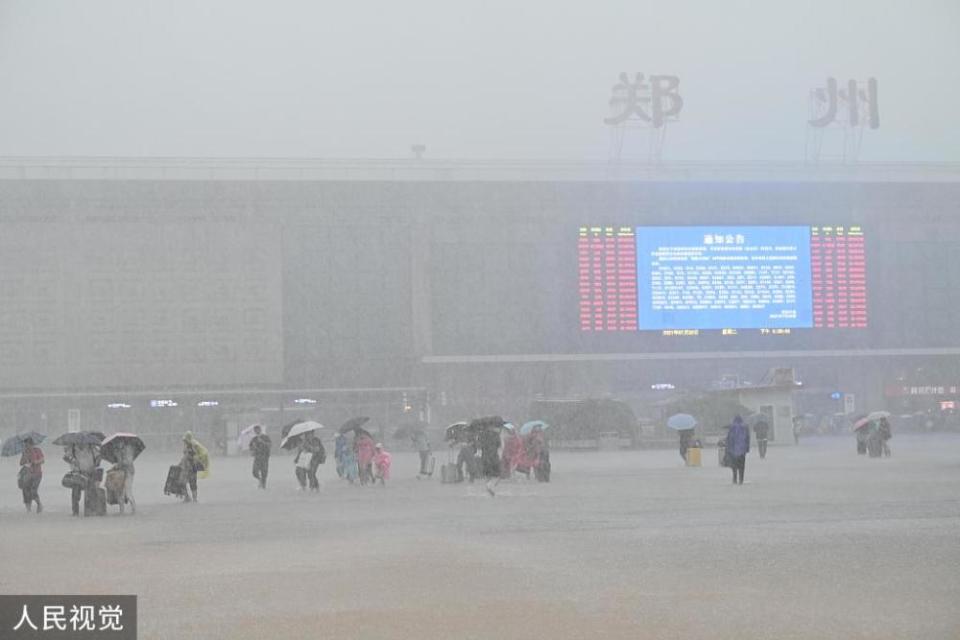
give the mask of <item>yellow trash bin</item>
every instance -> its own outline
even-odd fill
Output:
[[[701,448],[697,447],[692,447],[687,449],[686,456],[686,466],[693,467],[697,467],[701,466]]]

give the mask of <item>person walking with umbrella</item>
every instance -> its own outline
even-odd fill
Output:
[[[492,424],[483,425],[479,435],[479,446],[481,453],[481,466],[483,475],[486,479],[486,490],[491,496],[495,496],[494,488],[499,484],[501,473],[501,468],[499,451],[501,444],[500,427]]]
[[[319,482],[316,476],[317,467],[325,461],[325,451],[319,437],[316,432],[324,428],[323,424],[313,421],[302,421],[291,426],[286,435],[281,441],[280,448],[297,451],[294,461],[295,473],[300,491],[307,490],[308,480],[311,490],[319,491]]]
[[[355,432],[354,443],[354,448],[358,463],[360,484],[365,485],[373,481],[372,461],[375,454],[375,442],[368,432],[359,429]]]
[[[136,513],[136,504],[133,491],[135,472],[135,460],[146,448],[145,444],[141,438],[135,434],[122,432],[113,434],[102,442],[100,449],[101,456],[106,460],[113,462],[114,466],[107,472],[106,479],[108,502],[118,504],[121,514],[125,512],[125,506],[128,502],[131,506],[131,513]]]
[[[325,449],[320,438],[315,431],[308,431],[303,437],[304,449],[312,454],[306,472],[310,490],[315,492],[319,492],[320,486],[317,474],[319,465],[325,463],[326,455]]]
[[[90,442],[83,442],[78,438],[72,438],[72,443],[65,446],[65,454],[63,458],[71,467],[71,473],[67,475],[72,477],[76,480],[71,485],[71,502],[72,516],[80,516],[80,497],[84,495],[84,515],[93,510],[92,506],[97,485],[97,473],[100,462],[99,446]],[[55,440],[55,444],[69,439],[62,437]],[[66,434],[70,436],[79,436],[83,434]],[[103,434],[98,434],[101,440]]]
[[[696,420],[692,415],[680,413],[669,417],[667,423],[668,428],[677,431],[679,435],[679,453],[682,459],[686,461],[688,449],[693,441],[695,432]]]
[[[740,415],[736,415],[730,427],[726,439],[726,455],[728,456],[733,475],[733,483],[742,485],[744,476],[746,455],[750,449],[750,433],[748,428],[744,423]]]
[[[20,474],[23,499],[26,510],[30,513],[32,504],[36,501],[36,514],[41,513],[43,509],[38,490],[43,477],[42,466],[45,461],[43,451],[36,445],[33,437],[29,436],[23,439],[23,449],[19,463],[21,468]]]
[[[272,444],[270,437],[262,431],[261,425],[255,425],[253,428],[254,435],[249,444],[253,459],[253,475],[258,481],[258,487],[263,490],[266,490],[266,485],[269,467],[269,460],[271,452]]]

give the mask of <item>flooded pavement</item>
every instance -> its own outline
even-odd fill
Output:
[[[268,491],[257,490],[249,458],[215,458],[210,479],[200,481],[200,504],[182,504],[160,493],[167,468],[178,456],[148,452],[138,462],[136,481],[137,515],[71,519],[68,492],[58,483],[66,468],[56,447],[44,446],[48,460],[41,492],[47,510],[40,516],[23,512],[15,485],[16,459],[0,460],[0,535],[7,559],[0,580],[1,593],[137,594],[140,638],[604,638],[950,638],[960,637],[960,450],[960,436],[895,436],[892,458],[876,460],[856,455],[853,438],[807,439],[798,447],[771,447],[766,460],[748,455],[745,486],[732,486],[729,470],[717,467],[716,450],[705,449],[703,468],[685,468],[676,451],[553,452],[553,482],[504,481],[491,499],[480,484],[442,485],[438,479],[416,480],[416,454],[395,453],[392,480],[387,487],[359,488],[336,480],[332,460],[321,468],[323,490],[318,494],[297,492],[291,456],[272,458]]]

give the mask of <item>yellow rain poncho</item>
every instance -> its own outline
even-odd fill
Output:
[[[208,450],[196,439],[192,433],[188,431],[184,436],[184,441],[190,444],[194,449],[196,453],[196,457],[203,467],[203,469],[197,473],[197,477],[201,479],[205,479],[209,477],[210,469],[210,460]]]

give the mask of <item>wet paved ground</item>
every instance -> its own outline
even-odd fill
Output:
[[[201,504],[183,505],[160,494],[167,466],[176,455],[146,454],[138,465],[136,488],[140,509],[136,516],[71,519],[68,492],[58,484],[65,468],[55,447],[45,446],[49,462],[42,490],[47,508],[41,516],[23,513],[15,485],[16,460],[0,459],[0,540],[6,560],[0,576],[1,593],[131,593],[139,595],[140,638],[635,638],[960,638],[960,436],[895,436],[893,458],[876,461],[856,456],[852,438],[809,439],[799,447],[772,447],[765,462],[750,454],[744,487],[731,486],[728,470],[717,467],[715,450],[705,451],[703,468],[683,468],[675,451],[555,454],[553,483],[504,482],[494,499],[477,486],[415,480],[415,455],[396,454],[393,480],[385,489],[351,487],[335,480],[332,464],[321,469],[326,484],[321,495],[296,493],[290,457],[273,458],[269,491],[256,490],[248,458],[215,459],[212,477],[200,483]]]

